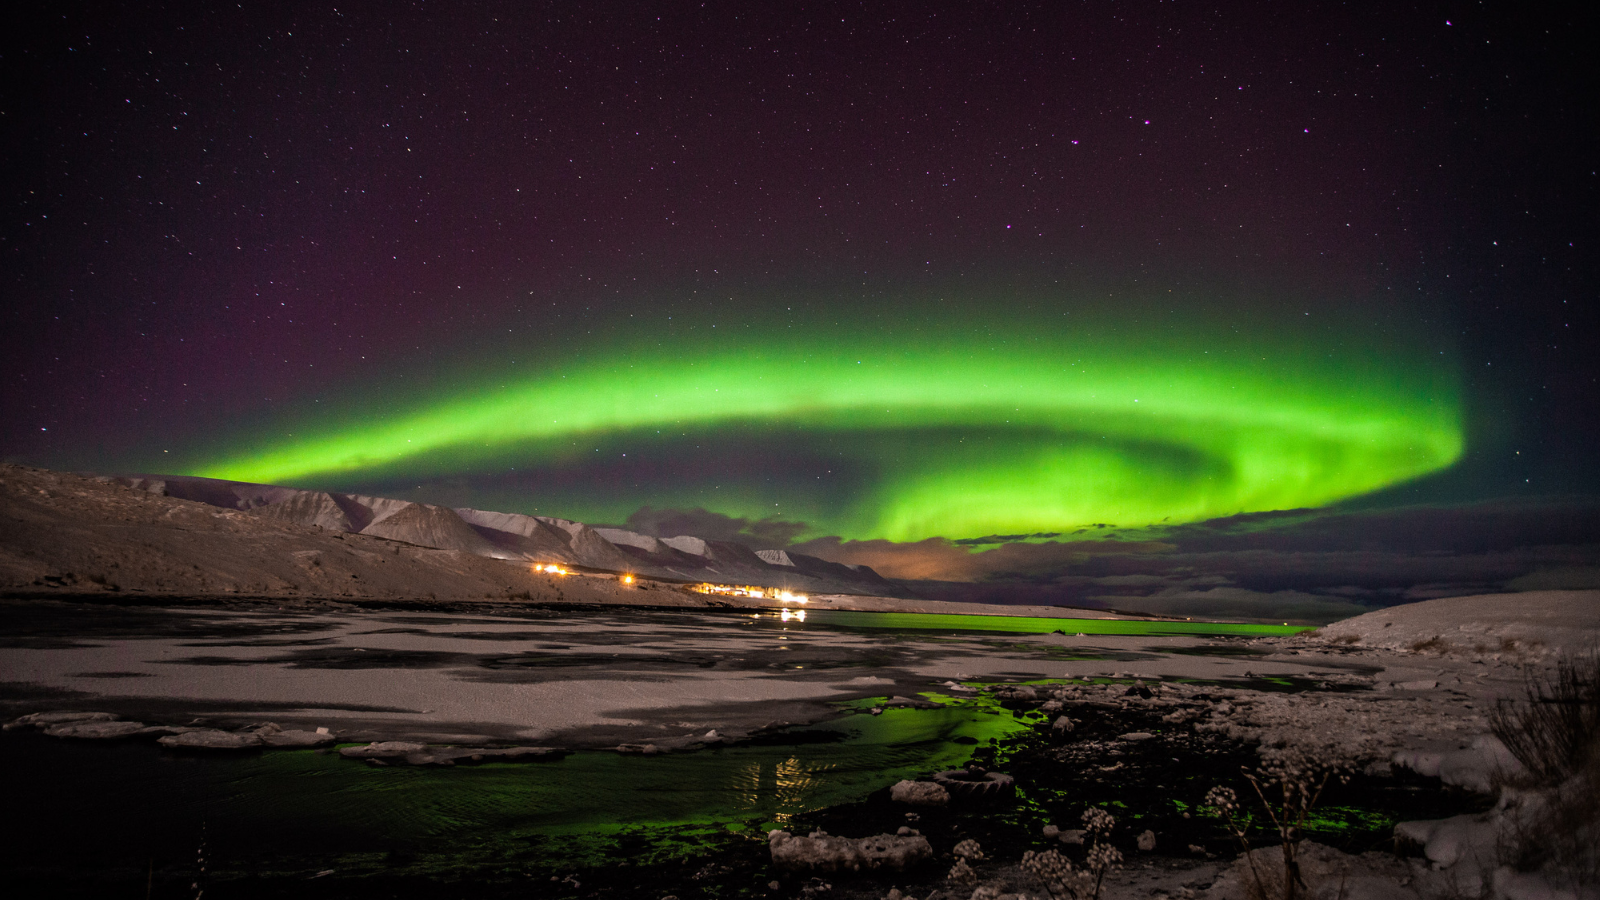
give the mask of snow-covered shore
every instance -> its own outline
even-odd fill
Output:
[[[1396,846],[1417,856],[1378,851],[1352,855],[1310,843],[1300,850],[1301,894],[1309,900],[1429,900],[1590,900],[1599,896],[1600,818],[1593,772],[1556,785],[1538,786],[1491,730],[1490,715],[1497,705],[1524,700],[1529,678],[1547,677],[1551,665],[1593,653],[1600,644],[1600,591],[1551,591],[1441,599],[1382,610],[1335,623],[1310,634],[1255,642],[1272,649],[1263,662],[1333,655],[1368,671],[1374,691],[1355,694],[1290,694],[1235,691],[1198,727],[1257,742],[1263,751],[1297,746],[1331,764],[1366,765],[1369,771],[1401,768],[1497,799],[1491,811],[1446,819],[1403,822],[1396,829]],[[1103,896],[1123,900],[1159,894],[1215,900],[1261,900],[1251,865],[1243,858],[1215,869],[1189,861],[1163,867],[1140,862],[1111,879]],[[1269,886],[1278,884],[1283,865],[1278,848],[1254,850],[1254,869]]]

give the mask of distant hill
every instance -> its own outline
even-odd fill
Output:
[[[488,558],[562,564],[670,581],[742,584],[780,588],[799,592],[894,596],[906,593],[867,566],[847,566],[798,553],[751,549],[740,544],[685,535],[664,538],[612,527],[597,527],[566,519],[460,508],[455,509],[390,498],[323,492],[188,476],[136,475],[111,477],[110,481],[150,493],[244,512],[266,519],[332,531],[371,535],[423,547],[458,551]]]

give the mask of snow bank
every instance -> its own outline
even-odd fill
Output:
[[[1507,655],[1529,659],[1541,659],[1592,648],[1600,638],[1600,590],[1546,591],[1436,599],[1384,609],[1331,624],[1315,633],[1320,640],[1382,649],[1487,656]]]

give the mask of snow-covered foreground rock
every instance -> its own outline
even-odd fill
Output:
[[[1301,871],[1309,897],[1504,898],[1508,900],[1600,897],[1600,799],[1595,770],[1600,757],[1590,756],[1589,770],[1542,789],[1510,749],[1490,732],[1492,711],[1525,700],[1530,678],[1548,678],[1552,664],[1594,653],[1600,639],[1600,591],[1564,591],[1441,599],[1384,610],[1332,624],[1310,635],[1282,642],[1280,654],[1295,655],[1347,648],[1351,657],[1382,665],[1374,678],[1380,701],[1261,697],[1224,728],[1268,745],[1321,745],[1346,763],[1398,766],[1449,785],[1499,798],[1493,809],[1483,813],[1401,823],[1395,830],[1398,849],[1420,849],[1423,856],[1398,863],[1388,855],[1347,856],[1329,848],[1316,848]],[[1218,899],[1253,896],[1242,860],[1210,889]],[[1260,856],[1279,859],[1275,851],[1258,850],[1255,871],[1282,874],[1283,865],[1262,867]]]
[[[1580,652],[1593,648],[1600,630],[1600,590],[1574,590],[1482,595],[1439,599],[1403,605],[1332,623],[1315,633],[1321,640],[1370,648],[1418,652],[1453,658],[1532,661],[1544,661],[1568,652]]]
[[[1442,599],[1389,609],[1332,624],[1311,635],[1282,642],[1281,655],[1300,655],[1347,647],[1351,657],[1383,665],[1374,678],[1382,701],[1266,696],[1242,703],[1240,713],[1212,726],[1271,745],[1302,744],[1334,748],[1346,763],[1381,759],[1452,786],[1499,797],[1495,807],[1485,813],[1400,823],[1395,829],[1398,848],[1421,849],[1421,859],[1369,853],[1357,857],[1313,845],[1301,860],[1302,889],[1308,897],[1455,898],[1503,898],[1509,900],[1600,897],[1596,876],[1600,855],[1600,813],[1593,755],[1589,771],[1554,787],[1534,788],[1522,763],[1489,729],[1492,709],[1524,699],[1529,676],[1538,677],[1554,662],[1594,652],[1600,635],[1600,591],[1564,591]],[[1218,900],[1260,896],[1253,882],[1281,883],[1283,865],[1277,848],[1265,848],[1229,868],[1207,893]],[[1564,852],[1534,844],[1571,844]]]
[[[1241,642],[1261,655],[1239,659],[1238,669],[1258,677],[1292,663],[1324,680],[1316,691],[1279,692],[1242,687],[1207,690],[1210,702],[1195,709],[1193,687],[1153,682],[1147,704],[1170,704],[1173,710],[1163,721],[1255,743],[1266,756],[1296,751],[1325,765],[1377,775],[1405,770],[1495,800],[1487,812],[1399,823],[1392,848],[1353,854],[1309,841],[1300,843],[1294,897],[1321,900],[1588,900],[1600,897],[1600,788],[1594,767],[1558,785],[1539,787],[1513,753],[1491,731],[1495,709],[1525,699],[1530,677],[1547,677],[1553,663],[1592,652],[1600,638],[1600,591],[1571,591],[1444,599],[1383,610],[1290,638],[1265,638]],[[1263,846],[1258,832],[1253,853],[1232,860],[1183,858],[1179,847],[1162,847],[1159,855],[1130,858],[1125,868],[1109,874],[1099,896],[1112,900],[1282,900],[1286,875],[1281,847]],[[957,897],[1045,896],[1036,883],[1017,867],[996,866],[981,873],[980,893],[958,886]],[[1075,702],[1139,703],[1118,691],[1073,691],[1063,710],[1071,716]]]

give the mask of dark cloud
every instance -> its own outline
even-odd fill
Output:
[[[997,534],[974,538],[958,539],[951,542],[955,544],[966,546],[981,546],[1019,542],[1031,539],[1047,539],[1059,537],[1061,532],[1038,532],[1040,533],[1001,535]]]
[[[846,541],[836,537],[824,537],[795,545],[793,549],[834,561],[868,565],[887,577],[902,579],[926,579],[956,581],[977,581],[1010,578],[1051,577],[1102,552],[1131,555],[1158,554],[1172,550],[1172,545],[1157,541],[1133,543],[1091,541],[1022,543],[1010,543],[979,551],[969,550],[966,545],[943,538],[932,538],[913,543],[900,543],[884,540]]]
[[[1115,607],[1123,611],[1196,618],[1278,621],[1289,623],[1325,623],[1370,612],[1370,607],[1347,601],[1288,590],[1266,593],[1231,587],[1220,587],[1201,591],[1169,589],[1147,597],[1121,599]]]
[[[781,520],[776,518],[757,520],[729,516],[698,508],[690,510],[674,509],[656,509],[646,505],[630,515],[622,527],[641,533],[661,537],[691,535],[710,540],[732,541],[744,544],[754,549],[779,549],[789,546],[794,538],[808,529],[807,523]]]
[[[795,549],[838,562],[866,564],[927,598],[992,603],[1066,606],[1201,617],[1324,622],[1384,606],[1438,597],[1509,591],[1592,588],[1600,584],[1600,502],[1565,498],[1545,501],[1521,499],[1457,506],[1420,506],[1381,510],[1299,510],[1238,516],[1157,530],[1102,535],[1096,540],[1013,542],[974,551],[971,543],[936,539],[904,544],[820,538],[796,545]]]
[[[1295,510],[1244,514],[1164,529],[1163,539],[1193,551],[1252,548],[1285,551],[1375,550],[1404,553],[1482,553],[1516,547],[1595,544],[1600,541],[1600,499],[1558,497],[1554,498],[1515,498],[1460,505],[1412,506],[1375,510]]]
[[[1585,566],[1559,567],[1542,569],[1506,582],[1506,586],[1517,591],[1576,590],[1600,589],[1600,566],[1589,565]]]

